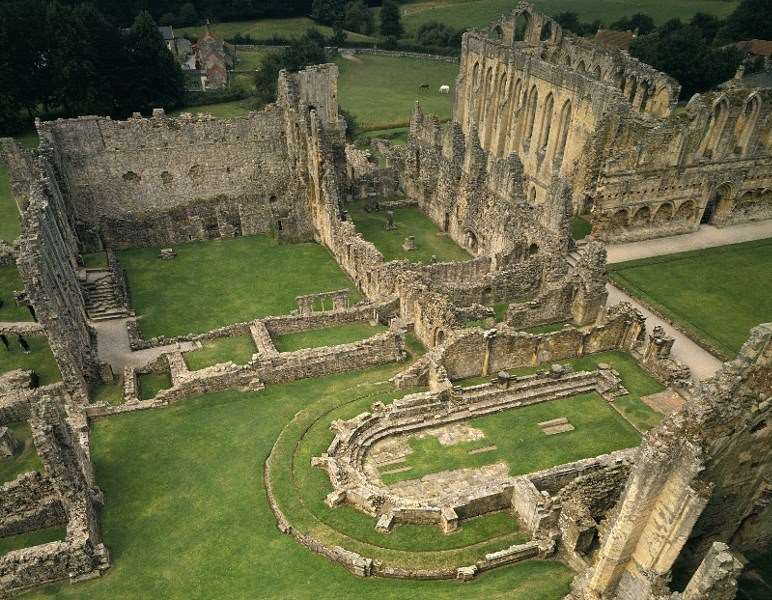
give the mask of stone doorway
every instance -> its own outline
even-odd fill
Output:
[[[706,206],[701,219],[700,224],[709,224],[714,216],[717,202],[714,194],[714,196],[711,197]]]

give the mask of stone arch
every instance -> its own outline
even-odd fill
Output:
[[[611,222],[613,226],[617,229],[623,229],[627,227],[629,218],[628,211],[625,209],[619,209],[612,215]]]
[[[444,330],[443,330],[439,328],[435,330],[434,337],[435,346],[438,346],[443,344],[446,338],[446,334]]]
[[[571,67],[572,63],[572,62],[570,54],[566,53],[563,58],[563,61],[566,66]]]
[[[603,78],[602,70],[600,66],[601,65],[596,65],[592,71],[595,78],[602,80]]]
[[[465,232],[465,245],[471,252],[476,253],[478,249],[479,245],[478,239],[476,234],[472,230],[468,229]]]
[[[561,165],[564,154],[571,125],[572,107],[570,99],[565,101],[561,109],[558,133],[557,142],[555,150],[555,156]]]
[[[648,206],[642,206],[636,211],[631,220],[631,225],[637,227],[641,227],[649,225],[651,220],[651,211]]]
[[[640,99],[639,104],[639,110],[645,113],[650,97],[650,83],[644,80],[640,83],[639,90]]]
[[[661,205],[657,210],[652,221],[655,225],[664,225],[670,223],[672,219],[673,215],[673,207],[671,203],[667,202]]]
[[[539,140],[539,150],[545,151],[549,143],[550,136],[552,125],[552,121],[554,105],[554,98],[552,93],[550,92],[546,99],[542,113],[541,126],[541,130]]]
[[[529,256],[533,256],[538,253],[539,249],[539,247],[537,243],[531,243],[529,246],[528,250],[528,254]]]
[[[577,64],[577,70],[583,73],[585,73],[587,70],[584,60],[582,58]]]
[[[700,221],[702,224],[709,223],[713,223],[716,219],[726,215],[731,212],[734,202],[734,191],[731,182],[724,182],[716,187],[709,197],[704,210]]]
[[[648,112],[656,116],[664,116],[669,109],[671,100],[670,91],[667,86],[664,86],[651,95],[649,103]]]
[[[496,24],[490,31],[489,36],[492,39],[499,40],[503,39],[503,30],[500,24]]]
[[[672,220],[679,222],[686,222],[690,221],[693,217],[694,211],[694,204],[692,200],[687,200],[680,205],[675,213]]]
[[[537,106],[538,102],[538,90],[534,84],[529,94],[526,116],[525,127],[523,137],[523,144],[525,145],[530,143],[533,132]]]
[[[546,21],[541,30],[539,37],[540,41],[550,41],[553,36],[553,29],[551,21]]]
[[[638,80],[634,76],[630,76],[627,81],[626,90],[625,94],[628,98],[631,103],[634,101],[637,92]]]
[[[737,121],[735,133],[735,144],[734,153],[741,155],[746,154],[761,110],[761,99],[758,93],[754,93],[746,100],[741,114]]]
[[[479,90],[480,84],[480,66],[479,61],[476,61],[473,66],[472,74],[472,78],[473,86],[474,90]]]
[[[532,185],[529,190],[528,195],[528,200],[530,204],[534,204],[536,201],[537,190],[535,185]]]
[[[703,150],[702,155],[707,158],[711,158],[716,150],[721,139],[728,115],[728,103],[725,97],[722,97],[714,103],[712,112],[708,124],[706,133],[703,142]]]
[[[531,16],[526,10],[515,16],[514,33],[513,41],[525,41],[527,37],[530,28]]]

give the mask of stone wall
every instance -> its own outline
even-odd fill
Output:
[[[681,87],[670,77],[618,50],[608,49],[562,31],[559,25],[523,1],[510,16],[503,17],[485,30],[468,32],[464,37],[459,75],[456,84],[454,117],[466,135],[479,136],[480,146],[501,159],[517,160],[528,204],[551,203],[549,188],[554,177],[565,177],[573,191],[573,212],[592,213],[593,235],[607,241],[626,241],[695,231],[702,219],[718,226],[771,217],[769,129],[772,93],[769,89],[749,90],[730,83],[724,90],[694,96],[684,110],[673,110]]]
[[[15,479],[0,486],[0,537],[5,537],[53,527],[66,525],[67,519],[61,499],[55,491],[51,481],[47,477],[36,472],[30,472],[20,475]]]

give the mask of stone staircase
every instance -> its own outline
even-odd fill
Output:
[[[567,257],[567,261],[571,267],[575,267],[578,261],[580,250],[589,242],[585,239],[576,241],[574,249],[570,251]]]
[[[88,269],[86,273],[86,279],[81,284],[84,294],[88,316],[93,321],[101,321],[129,317],[129,312],[122,302],[116,290],[114,280],[110,271],[105,269]]]

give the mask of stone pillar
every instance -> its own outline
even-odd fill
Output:
[[[658,325],[653,330],[649,337],[647,345],[644,351],[644,361],[648,361],[654,359],[665,359],[670,356],[674,342],[674,338],[667,335],[664,329]]]
[[[349,299],[349,290],[344,290],[346,291],[337,292],[332,296],[333,310],[340,310],[344,309],[348,307]]]
[[[296,301],[299,311],[301,315],[307,315],[313,313],[313,298],[308,296],[296,296]]]
[[[731,552],[728,546],[721,542],[714,542],[707,554],[689,582],[682,596],[683,600],[734,600],[737,590],[737,579],[743,569],[743,565]]]

